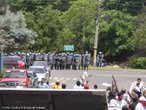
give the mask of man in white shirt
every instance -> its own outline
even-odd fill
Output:
[[[142,83],[141,78],[137,78],[137,81],[134,81],[131,86],[129,92],[131,93],[133,89],[136,89],[137,91],[138,97],[140,97],[142,92],[143,92],[144,86],[143,81]]]
[[[120,91],[117,95],[118,96],[116,101],[117,103],[118,108],[121,109],[123,109],[121,108],[126,106],[128,109],[128,103],[123,99],[123,95]]]
[[[38,88],[49,88],[49,85],[45,82],[45,78],[42,78],[41,81],[38,86],[40,87]]]
[[[73,88],[76,89],[83,89],[85,88],[81,85],[80,81],[77,81]]]

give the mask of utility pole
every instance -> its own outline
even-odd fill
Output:
[[[99,28],[99,24],[100,10],[100,4],[101,0],[98,0],[98,4],[97,9],[98,9],[98,13],[95,18],[96,24],[96,29],[94,43],[94,49],[93,62],[93,66],[96,66],[96,62],[97,52],[98,42]]]
[[[0,31],[1,40],[0,38],[1,42],[0,43],[0,75],[2,73],[3,69],[3,52],[5,47],[4,42],[4,37],[3,39],[5,32],[2,28]]]
[[[0,74],[2,72],[3,68],[3,52],[4,51],[0,50]]]

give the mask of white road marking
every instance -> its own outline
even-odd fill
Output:
[[[50,85],[54,85],[56,83],[51,82],[53,83],[48,84]]]
[[[102,83],[102,85],[108,87],[113,86],[111,84],[107,83]]]
[[[62,83],[65,83],[67,81],[62,81]]]
[[[66,78],[62,77],[59,79],[62,80]]]
[[[72,78],[68,78],[65,80],[70,80]]]
[[[79,79],[77,78],[73,78],[73,81]]]
[[[57,80],[58,78],[59,77],[55,77],[54,80]]]

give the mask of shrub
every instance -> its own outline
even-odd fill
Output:
[[[6,71],[6,68],[2,68],[4,69],[0,72],[0,77],[1,79]]]
[[[142,69],[146,69],[146,57],[132,57],[130,60],[129,65],[131,68]]]

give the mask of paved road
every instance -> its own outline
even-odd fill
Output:
[[[144,81],[145,83],[146,82],[146,76],[146,72],[130,72],[125,70],[123,71],[112,71],[96,70],[88,70],[88,74],[93,75],[90,77],[88,77],[89,82],[92,88],[93,88],[94,83],[95,84],[97,84],[99,89],[104,89],[108,88],[104,85],[111,84],[112,80],[112,76],[113,74],[117,82],[119,90],[123,88],[127,90],[129,90],[129,88],[132,82],[136,80],[138,76],[139,77]],[[61,83],[65,83],[66,84],[68,89],[72,89],[76,81],[80,79],[79,78],[84,72],[84,70],[53,70],[51,71],[52,75],[50,82],[50,85],[54,84],[56,80],[60,80]],[[146,87],[146,83],[145,84]]]

